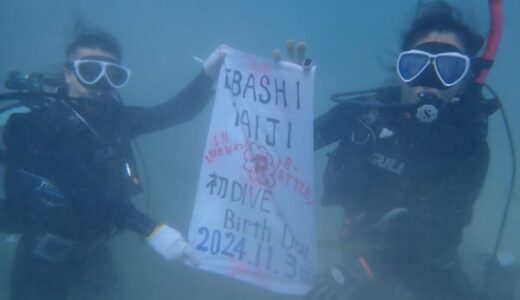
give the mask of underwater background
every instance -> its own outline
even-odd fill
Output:
[[[4,83],[8,71],[16,70],[24,72],[59,72],[63,64],[65,47],[72,37],[74,25],[79,21],[108,31],[115,35],[123,46],[123,63],[132,70],[131,82],[121,91],[125,104],[148,106],[161,103],[176,93],[200,71],[201,66],[192,56],[207,57],[216,46],[224,43],[241,50],[263,56],[270,56],[274,48],[284,49],[287,38],[306,41],[308,55],[317,65],[315,88],[315,115],[323,113],[334,104],[328,99],[332,93],[385,86],[394,83],[392,67],[399,49],[400,36],[416,14],[417,0],[326,1],[294,0],[264,0],[260,1],[232,0],[209,1],[195,0],[118,1],[94,0],[0,0],[0,82]],[[203,112],[192,121],[173,128],[138,138],[137,143],[141,151],[141,173],[145,182],[145,193],[133,202],[153,217],[187,233],[212,106],[208,105]],[[167,263],[133,233],[124,232],[110,242],[121,278],[121,288],[127,300],[142,299],[298,299],[269,292],[222,276],[189,269],[178,263]],[[492,156],[486,183],[475,207],[473,222],[466,230],[460,252],[467,270],[477,281],[483,271],[478,257],[493,250],[504,208],[512,165],[504,125],[498,112],[490,118],[489,142]],[[504,34],[497,58],[488,81],[500,95],[509,118],[517,149],[520,145],[520,33],[520,0],[505,0],[504,5]],[[337,206],[319,209],[318,229],[323,267],[331,266],[340,261],[339,246],[332,242],[342,221],[342,211]],[[513,254],[520,264],[520,191],[517,185],[500,251]],[[459,0],[449,2],[460,8],[466,21],[484,35],[488,29],[487,0]],[[7,299],[10,266],[15,247],[5,234],[0,233],[0,300]],[[330,147],[316,153],[316,197],[321,195],[321,177]],[[2,83],[0,92],[7,92]],[[5,123],[5,116],[0,116],[0,121]]]

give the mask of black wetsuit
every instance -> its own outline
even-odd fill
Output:
[[[71,286],[83,286],[93,292],[112,287],[115,279],[113,265],[105,243],[117,229],[129,229],[143,236],[148,235],[157,224],[149,217],[138,211],[130,201],[132,195],[139,191],[139,179],[136,173],[134,159],[130,142],[134,137],[163,129],[189,120],[199,113],[210,99],[212,92],[212,80],[204,73],[202,73],[177,95],[165,103],[150,108],[126,106],[115,99],[98,99],[87,104],[66,100],[55,101],[42,108],[26,113],[13,114],[8,120],[4,133],[4,139],[8,153],[8,164],[5,183],[7,209],[11,218],[17,220],[22,234],[17,250],[12,275],[11,300],[48,299],[65,299]]]
[[[425,124],[417,120],[413,114],[373,109],[354,108],[350,105],[340,104],[315,120],[315,150],[339,140],[339,145],[329,156],[329,161],[324,178],[324,204],[343,204],[346,215],[346,246],[351,257],[363,256],[373,270],[374,282],[399,283],[421,299],[472,299],[474,294],[459,265],[457,249],[462,239],[462,231],[471,222],[473,206],[485,179],[489,160],[489,149],[486,141],[487,127],[487,116],[465,109],[462,102],[443,114],[437,124]],[[396,89],[378,97],[397,104],[401,96]],[[380,223],[384,215],[396,208],[403,213],[386,223]],[[360,290],[360,297],[366,297],[378,289],[369,284]]]

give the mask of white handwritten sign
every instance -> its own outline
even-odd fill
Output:
[[[190,228],[189,238],[201,261],[200,268],[230,276],[278,292],[293,294],[303,294],[308,291],[318,269],[315,229],[315,209],[313,167],[313,98],[314,68],[305,72],[299,65],[260,58],[229,48],[219,76],[216,93],[216,99],[202,164],[195,205]]]

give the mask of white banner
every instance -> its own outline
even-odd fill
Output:
[[[261,58],[229,48],[224,64],[220,72],[216,92],[216,98],[202,164],[195,205],[190,227],[189,239],[201,261],[200,268],[237,278],[277,292],[293,294],[304,294],[309,290],[318,268],[315,228],[315,209],[317,204],[314,197],[313,158],[313,99],[314,69],[306,71],[296,64]]]

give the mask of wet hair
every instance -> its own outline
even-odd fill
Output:
[[[454,33],[462,43],[469,55],[475,56],[484,44],[484,37],[480,35],[466,24],[462,20],[460,12],[449,4],[443,1],[433,1],[421,6],[418,11],[416,17],[408,31],[405,32],[402,37],[401,51],[410,50],[415,43],[420,39],[433,32],[447,32]]]
[[[122,57],[122,51],[121,46],[115,37],[111,34],[102,30],[95,28],[88,28],[82,25],[76,25],[75,33],[75,37],[68,45],[66,51],[66,55],[67,59],[74,56],[79,48],[84,48],[99,49],[103,51],[107,52],[113,55],[117,60],[117,61],[121,61]]]

